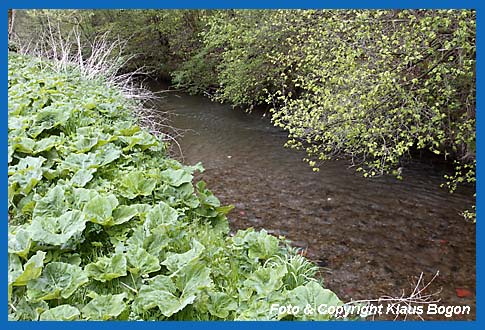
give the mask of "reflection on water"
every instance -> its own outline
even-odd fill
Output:
[[[304,154],[283,148],[287,136],[259,114],[248,114],[225,105],[213,103],[204,98],[172,92],[161,102],[160,108],[172,114],[172,126],[186,130],[183,137],[179,139],[185,163],[194,164],[201,161],[207,170],[196,179],[203,179],[224,204],[235,204],[235,209],[228,215],[233,230],[250,227],[265,228],[275,235],[282,235],[293,241],[293,245],[306,249],[307,256],[321,266],[325,284],[344,300],[377,298],[383,295],[400,295],[402,289],[409,290],[411,278],[423,272],[428,279],[439,269],[440,275],[433,285],[432,290],[443,288],[441,295],[443,304],[470,305],[475,313],[475,296],[460,298],[456,296],[455,288],[466,288],[475,293],[475,225],[466,222],[459,213],[473,203],[473,191],[468,188],[451,195],[441,187],[442,175],[428,165],[415,164],[405,168],[403,182],[388,176],[375,179],[365,179],[356,174],[344,161],[326,162],[316,174],[302,159]],[[462,318],[468,319],[476,318],[474,314]]]

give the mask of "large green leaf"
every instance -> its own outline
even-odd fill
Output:
[[[251,260],[268,259],[273,256],[278,254],[279,251],[278,240],[277,238],[273,236],[268,234],[264,229],[258,232],[251,229],[247,229],[249,230],[239,231],[233,238],[234,245],[240,247],[247,248],[248,256]]]
[[[124,301],[126,298],[126,293],[119,294],[101,295],[97,296],[93,299],[87,304],[81,310],[83,317],[89,320],[108,320],[113,319],[120,315],[127,307]]]
[[[35,140],[25,136],[16,136],[18,137],[13,137],[9,139],[9,143],[12,147],[15,152],[19,152],[29,154],[33,154],[36,149],[36,142]]]
[[[32,280],[27,283],[27,295],[29,299],[33,301],[57,299],[58,298],[68,298],[80,287],[87,283],[89,280],[85,272],[80,267],[66,263],[60,262],[51,262],[45,266],[41,276],[39,278]]]
[[[122,224],[128,221],[138,214],[138,212],[137,208],[136,208],[131,205],[130,206],[124,205],[119,205],[113,212],[113,224],[116,225]]]
[[[161,227],[151,230],[149,236],[144,236],[142,244],[143,248],[151,254],[155,256],[159,256],[161,251],[165,250],[169,246],[171,242],[169,236],[168,238],[170,229],[166,229]]]
[[[166,170],[161,172],[162,179],[169,184],[173,186],[177,187],[185,183],[191,182],[193,178],[192,174],[183,169],[168,169]]]
[[[127,264],[126,257],[121,254],[117,254],[111,257],[100,257],[95,263],[91,263],[85,266],[85,270],[88,276],[93,278],[101,282],[105,282],[113,279],[119,277],[126,276],[127,272]]]
[[[316,312],[311,314],[308,318],[313,319],[330,319],[333,315],[325,314],[321,314],[317,312],[318,307],[323,305],[330,306],[339,306],[343,305],[342,301],[332,291],[325,289],[315,281],[311,281],[304,286],[300,286],[288,292],[289,301],[292,305],[297,306],[302,310],[308,305]],[[305,319],[308,317],[303,313],[301,318]]]
[[[22,263],[19,256],[14,254],[9,253],[8,256],[8,298],[9,304],[11,301],[12,292],[13,288],[13,284],[17,277],[19,277],[22,273],[23,269],[22,268]]]
[[[12,167],[9,171],[14,171],[13,174],[9,178],[9,184],[17,183],[24,194],[28,194],[37,184],[42,178],[43,170],[42,165],[46,159],[42,157],[29,157],[22,158],[16,166]]]
[[[58,136],[53,135],[40,140],[35,143],[34,155],[35,154],[37,154],[41,152],[48,151],[55,147],[56,146],[61,144],[62,142],[62,138]]]
[[[210,269],[203,264],[202,262],[198,261],[194,261],[181,268],[176,277],[176,285],[178,289],[182,292],[182,296],[188,297],[192,295],[197,296],[201,290],[211,287],[213,283],[210,277]]]
[[[11,164],[13,160],[14,150],[12,146],[8,145],[8,165],[10,165]]]
[[[191,245],[192,245],[191,249],[184,253],[176,254],[178,253],[168,253],[166,259],[161,263],[164,265],[173,273],[176,272],[189,263],[193,261],[199,257],[205,249],[205,247],[197,241],[198,240],[193,239]]]
[[[86,204],[87,203],[96,197],[100,195],[98,193],[95,189],[75,188],[74,188],[72,196],[72,200],[71,202],[73,206],[73,208],[79,209],[83,209]]]
[[[24,258],[26,258],[30,250],[31,244],[31,232],[23,227],[9,226],[8,241],[8,253],[13,253],[18,255]]]
[[[146,226],[151,229],[155,228],[161,225],[175,224],[177,220],[178,216],[178,212],[173,208],[164,202],[159,202],[146,216]]]
[[[13,132],[20,131],[23,133],[28,127],[30,123],[29,117],[23,116],[17,113],[15,114],[10,112],[10,108],[9,106],[9,111],[12,115],[8,115],[8,122],[9,140],[12,133],[13,135]]]
[[[133,309],[139,313],[149,310],[157,306],[164,316],[169,317],[181,310],[194,301],[196,297],[194,295],[190,295],[187,297],[179,297],[176,292],[176,288],[169,276],[159,275],[149,281],[148,285],[143,285],[133,303]]]
[[[72,172],[76,172],[77,170],[84,169],[90,169],[99,167],[99,163],[96,158],[96,154],[91,152],[86,154],[84,153],[79,154],[73,153],[69,154],[63,161],[59,166],[60,170],[64,171],[65,170]]]
[[[71,179],[71,183],[73,186],[80,187],[84,187],[88,182],[92,180],[94,176],[93,175],[96,171],[96,169],[92,168],[88,169],[81,169],[76,172]]]
[[[77,134],[77,138],[85,139],[89,139],[94,138],[97,140],[97,146],[102,146],[110,142],[116,141],[117,137],[107,133],[105,133],[106,127],[87,126],[85,127],[78,127],[76,132]],[[76,143],[81,143],[77,141]]]
[[[197,186],[198,194],[200,200],[203,205],[211,207],[220,207],[220,203],[219,199],[215,196],[213,194],[210,190],[206,189],[206,183],[203,181],[199,181],[196,186]]]
[[[34,138],[41,134],[44,130],[49,129],[56,127],[61,126],[66,123],[69,118],[71,114],[72,109],[70,107],[66,106],[61,107],[57,106],[48,106],[41,110],[35,115],[34,124],[29,130],[29,134]]]
[[[208,305],[209,312],[213,315],[217,317],[222,319],[226,319],[231,311],[235,311],[237,308],[237,302],[231,297],[229,295],[222,292],[210,292],[210,302]]]
[[[114,225],[113,218],[113,210],[117,207],[119,203],[115,195],[111,194],[106,195],[99,195],[95,197],[86,203],[83,210],[88,217],[89,221],[103,225]]]
[[[138,215],[141,220],[145,220],[146,219],[146,215],[152,210],[152,205],[146,204],[131,204],[130,207],[135,209],[137,211]]]
[[[248,254],[249,258],[254,259],[254,258],[263,259],[267,259],[275,255],[279,250],[278,244],[278,239],[275,237],[267,234],[267,233],[264,229],[258,233],[254,233],[248,240],[249,245]]]
[[[176,277],[176,285],[170,277],[159,275],[154,278],[146,285],[142,286],[139,293],[134,302],[134,309],[137,311],[146,311],[157,306],[165,317],[169,317],[183,309],[188,305],[193,303],[196,299],[201,290],[208,288],[213,284],[210,278],[210,270],[202,264],[196,262],[185,266],[182,270]]]
[[[36,251],[38,252],[34,255],[23,265],[18,255],[8,253],[8,300],[10,303],[12,296],[12,291],[14,286],[25,286],[27,282],[40,276],[42,270],[44,258],[47,253],[40,251]]]
[[[123,150],[125,152],[129,151],[135,146],[140,146],[142,151],[148,148],[157,144],[158,142],[154,136],[145,131],[139,131],[137,132],[131,136],[123,136],[119,138],[125,143],[128,144]]]
[[[40,321],[70,321],[79,319],[80,315],[80,311],[76,307],[69,305],[61,305],[50,309],[44,312],[40,316]]]
[[[127,249],[130,249],[135,246],[143,248],[145,239],[147,238],[149,234],[143,227],[143,225],[139,225],[133,229],[132,234],[126,241],[127,246],[128,245]]]
[[[123,125],[125,127],[117,127],[117,133],[122,136],[131,136],[136,133],[140,131],[141,129],[139,126],[135,125],[129,125],[129,122],[124,122]]]
[[[15,310],[13,315],[9,315],[9,319],[16,320],[38,320],[40,315],[45,311],[49,309],[49,305],[44,301],[40,301],[36,302],[28,301],[24,295],[15,306]]]
[[[28,281],[38,278],[41,274],[44,263],[43,263],[46,253],[42,251],[37,251],[36,254],[31,257],[23,266],[23,271],[17,275],[12,284],[14,286],[25,286]]]
[[[152,193],[156,186],[157,182],[155,179],[146,177],[143,172],[139,171],[135,171],[127,174],[123,176],[120,182],[121,185],[120,190],[120,194],[125,197],[129,199],[133,199],[139,196],[148,196]]]
[[[280,266],[278,267],[273,267],[261,268],[252,273],[249,277],[244,283],[245,286],[254,289],[257,293],[259,295],[267,296],[276,291],[280,289],[283,285],[282,279],[286,273],[286,266]]]
[[[109,143],[101,147],[98,147],[98,150],[96,151],[95,158],[96,163],[100,166],[105,166],[111,163],[116,160],[121,156],[122,152],[121,150],[112,143]]]
[[[146,274],[154,272],[160,270],[161,268],[158,258],[150,254],[144,249],[138,246],[130,246],[127,252],[127,257],[129,264],[133,267],[129,268],[131,273],[138,274]]]
[[[54,188],[50,189],[46,195],[37,202],[33,212],[33,218],[41,217],[59,217],[64,214],[68,207],[68,204],[65,197],[65,187],[57,184]]]
[[[82,233],[85,228],[87,220],[85,214],[77,210],[69,211],[58,217],[35,217],[32,222],[30,229],[31,234],[34,241],[46,244],[57,245],[57,246],[65,244],[73,237]]]
[[[142,248],[146,250],[151,255],[159,257],[161,252],[169,246],[171,242],[167,229],[161,227],[153,229],[148,233],[142,225],[136,227],[133,231],[132,235],[126,241],[129,249],[133,246],[137,246]]]
[[[78,135],[74,141],[73,144],[74,149],[79,153],[84,153],[88,152],[98,143],[98,139],[97,137],[93,137],[81,135]]]

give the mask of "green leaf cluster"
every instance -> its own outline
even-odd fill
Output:
[[[293,315],[270,315],[270,304],[294,302],[296,290],[309,290],[318,297],[318,302],[341,303],[338,299],[315,280],[314,266],[304,258],[296,262],[297,254],[281,241],[264,231],[244,230],[230,237],[226,215],[231,210],[231,206],[222,206],[202,181],[193,184],[193,171],[203,170],[201,165],[185,166],[167,156],[165,145],[161,139],[141,129],[130,111],[135,104],[123,98],[117,90],[107,87],[103,79],[86,81],[75,69],[65,73],[53,71],[49,63],[39,59],[9,53],[8,84],[9,209],[8,258],[8,292],[9,320],[179,320],[294,319]]]

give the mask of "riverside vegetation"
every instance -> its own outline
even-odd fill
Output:
[[[206,187],[204,182],[193,183],[193,171],[203,171],[202,166],[185,166],[167,156],[167,146],[160,138],[139,127],[131,111],[135,102],[126,99],[118,89],[108,86],[102,78],[87,80],[75,66],[59,72],[49,61],[10,53],[8,72],[8,162],[9,166],[8,301],[10,320],[197,320],[330,319],[330,315],[279,315],[269,307],[276,303],[280,305],[317,306],[321,304],[339,306],[343,303],[315,277],[317,268],[289,246],[287,242],[261,231],[243,230],[230,237],[226,214],[232,206],[221,206],[219,201]]]
[[[447,162],[454,167],[445,176],[443,186],[454,192],[461,184],[475,184],[475,124],[476,104],[475,91],[476,15],[474,10],[126,10],[73,11],[26,11],[16,19],[18,26],[14,30],[22,40],[29,40],[52,21],[60,24],[63,38],[72,27],[79,28],[84,39],[91,40],[107,31],[128,41],[126,50],[129,55],[139,54],[126,63],[125,70],[133,71],[143,66],[151,68],[156,78],[170,79],[174,86],[249,110],[256,106],[266,106],[270,108],[273,123],[289,132],[287,146],[307,152],[306,161],[317,171],[327,159],[344,158],[366,177],[388,174],[404,179],[406,162],[420,154],[427,153]],[[465,217],[475,219],[474,210],[464,212]]]
[[[73,26],[82,40],[91,43],[107,31],[126,40],[127,59],[120,59],[124,72],[135,72],[142,66],[149,66],[155,77],[169,79],[177,87],[250,110],[256,106],[269,106],[274,124],[289,131],[288,146],[307,151],[307,162],[317,171],[323,160],[344,157],[367,177],[391,173],[401,178],[402,165],[418,152],[428,151],[454,164],[454,171],[447,175],[445,185],[453,192],[461,183],[475,183],[475,12],[470,10],[422,11],[328,11],[322,10],[288,11],[206,10],[76,11],[17,11],[15,26],[9,26],[10,48],[29,53],[30,40],[38,41],[41,54],[51,59],[9,53],[8,92],[8,219],[8,303],[10,320],[194,320],[331,319],[330,315],[276,315],[271,304],[307,306],[344,304],[316,278],[317,268],[291,248],[289,242],[263,231],[245,230],[230,236],[226,215],[232,207],[222,205],[202,182],[193,183],[194,171],[203,171],[202,165],[186,166],[170,158],[165,136],[153,134],[142,125],[143,117],[134,115],[140,103],[127,97],[101,74],[87,75],[82,69],[82,61],[59,70],[55,63],[64,53],[57,53],[52,43],[69,39]],[[71,50],[84,56],[94,50],[80,47]],[[58,29],[45,37],[46,26]],[[474,210],[464,212],[465,217],[474,219]]]

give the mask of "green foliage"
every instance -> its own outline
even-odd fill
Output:
[[[455,172],[446,176],[450,190],[454,190],[457,183],[473,183],[475,174],[475,124],[476,102],[475,93],[476,13],[470,10],[265,10],[219,10],[206,18],[206,25],[200,34],[202,49],[175,71],[175,76],[183,76],[186,82],[201,74],[215,77],[217,89],[212,96],[216,100],[251,109],[254,105],[266,103],[271,105],[273,123],[289,132],[288,147],[307,151],[306,161],[317,172],[323,161],[341,157],[349,160],[365,178],[389,173],[402,179],[402,163],[418,150],[430,152],[457,163]],[[200,61],[199,56],[205,56],[216,74],[191,64]],[[200,84],[197,89],[204,89],[205,84]]]
[[[472,184],[476,184],[476,160],[470,163],[465,163],[463,164],[455,160],[454,164],[455,166],[455,171],[453,175],[444,175],[447,180],[446,185],[451,194],[456,190],[458,186],[464,183]],[[462,212],[463,217],[467,220],[474,222],[476,222],[476,205],[472,205],[472,210],[466,210]],[[476,197],[476,194],[473,195]]]
[[[128,306],[123,302],[126,297],[126,293],[122,293],[113,295],[112,294],[106,295],[97,296],[84,306],[81,311],[84,318],[88,320],[108,320],[113,319],[119,316]]]
[[[171,73],[173,85],[178,88],[182,88],[191,94],[198,94],[209,93],[217,88],[217,75],[216,70],[217,60],[217,56],[204,47],[198,51],[191,57],[182,63]]]
[[[257,11],[250,10],[242,11],[220,11],[209,17],[206,29],[201,35],[204,42],[204,49],[209,49],[218,54],[217,79],[219,86],[214,99],[239,106],[260,104],[264,102],[267,90],[277,83],[271,80],[278,75],[274,72],[279,66],[275,66],[269,61],[268,52],[277,45],[276,41],[280,33],[274,24],[277,19],[272,11],[261,10]]]
[[[103,282],[109,281],[115,278],[122,277],[127,275],[127,261],[125,255],[121,254],[117,254],[110,257],[99,257],[95,263],[91,263],[86,265],[85,269],[89,277],[91,277],[98,281]]]
[[[107,87],[103,79],[87,81],[74,69],[67,73],[55,72],[42,60],[9,54],[8,93],[9,124],[8,131],[9,163],[8,303],[10,320],[192,320],[279,319],[278,315],[270,315],[270,304],[276,303],[284,304],[294,300],[295,289],[303,290],[311,284],[310,290],[318,295],[318,302],[341,303],[313,279],[313,265],[299,257],[279,240],[263,231],[241,230],[233,237],[228,236],[228,223],[225,215],[232,207],[221,206],[219,201],[206,187],[204,182],[192,183],[194,170],[203,170],[201,165],[185,166],[169,158],[162,140],[139,128],[130,110],[135,105],[122,97],[119,91]]]
[[[279,41],[282,37],[281,25],[285,24],[276,11],[258,10],[227,10],[223,11],[215,11],[204,18],[205,24],[199,35],[201,45],[196,53],[174,71],[174,82],[183,87],[189,87],[191,92],[211,92],[216,91],[212,96],[216,101],[227,102],[235,106],[252,106],[265,103],[269,91],[273,91],[279,88],[282,82],[279,78],[279,71],[283,68],[278,64],[272,63],[268,54],[279,48]]]
[[[73,237],[80,234],[85,229],[85,225],[87,220],[85,214],[78,210],[69,211],[58,217],[37,217],[33,219],[29,231],[38,242],[42,242],[53,245],[61,245],[65,244]]]
[[[40,316],[40,321],[69,321],[78,319],[80,315],[80,311],[76,308],[72,306],[68,305],[60,305],[44,312]]]
[[[20,45],[21,50],[26,45],[35,45],[48,49],[52,46],[51,41],[44,34],[50,30],[56,31],[55,37],[67,40],[69,35],[74,31],[79,32],[81,44],[93,44],[95,40],[105,36],[110,44],[121,40],[126,56],[119,59],[123,64],[123,71],[132,72],[143,68],[158,75],[169,77],[169,72],[174,69],[170,65],[168,56],[170,52],[165,40],[158,30],[159,21],[157,11],[151,10],[18,10],[16,15],[15,34],[15,42]],[[88,57],[93,50],[84,47],[81,51],[84,59]]]
[[[475,173],[475,91],[476,15],[474,10],[135,10],[61,11],[32,10],[18,12],[16,34],[27,40],[37,37],[37,32],[50,21],[59,24],[63,32],[75,26],[81,30],[83,38],[91,42],[105,32],[127,41],[125,53],[136,56],[125,64],[124,70],[132,71],[142,66],[147,66],[166,78],[171,76],[173,84],[190,92],[208,94],[215,100],[250,109],[259,104],[271,104],[273,123],[289,132],[287,147],[306,150],[306,160],[316,172],[323,161],[340,157],[348,159],[365,178],[390,173],[402,179],[401,164],[417,150],[423,150],[457,162],[456,171],[446,176],[450,190],[454,190],[457,184],[473,181]],[[50,107],[49,98],[45,95],[31,102],[47,105],[34,114],[34,125],[27,136],[16,137],[9,148],[9,158],[15,149],[33,156],[45,150],[51,150],[62,136],[36,140],[37,135],[56,128],[67,120],[74,121],[79,115],[59,107]],[[91,181],[97,168],[92,155],[85,156],[85,152],[108,141],[113,135],[103,136],[102,140],[91,131],[79,131],[72,148],[83,156],[72,160],[80,165],[69,183],[82,188]],[[140,145],[148,149],[156,143],[145,131],[122,135],[118,138],[124,142],[123,152]],[[40,166],[28,166],[26,158],[17,168],[30,174],[14,188],[27,192],[35,186],[40,176]],[[153,180],[146,177],[144,191],[126,191],[124,197],[133,199],[140,193],[149,195]],[[15,118],[9,124],[22,127],[31,123]],[[96,107],[95,103],[86,101],[85,108]]]
[[[309,281],[306,285],[297,287],[291,291],[292,300],[292,304],[296,306],[305,306],[309,305],[314,310],[318,309],[318,307],[325,304],[328,306],[342,306],[343,304],[333,292],[327,289],[322,288],[319,284],[313,281]],[[328,314],[319,314],[318,317],[319,320],[326,320],[331,319],[332,316]]]
[[[372,176],[396,171],[402,158],[412,150],[423,149],[452,158],[462,157],[467,153],[474,154],[475,146],[475,13],[471,11],[310,11],[302,13],[306,19],[299,27],[299,37],[289,40],[289,46],[295,52],[275,54],[274,60],[289,65],[294,64],[294,72],[289,78],[300,90],[299,97],[275,96],[281,100],[282,107],[274,109],[273,122],[289,131],[289,146],[306,150],[309,155],[311,166],[315,166],[315,160],[324,160],[337,156],[351,157],[365,176]]]
[[[62,298],[67,299],[81,286],[88,282],[88,278],[83,270],[77,266],[62,262],[50,262],[44,268],[40,277],[27,282],[27,289],[26,293],[29,300],[35,302],[42,300],[46,301],[49,300]]]
[[[283,280],[287,289],[291,290],[303,285],[313,278],[316,274],[318,270],[317,266],[307,260],[307,259],[296,253],[296,250],[295,253],[286,255],[283,257],[276,257],[276,264],[281,264],[286,267],[286,271]],[[273,259],[269,259],[268,262],[273,263]]]

